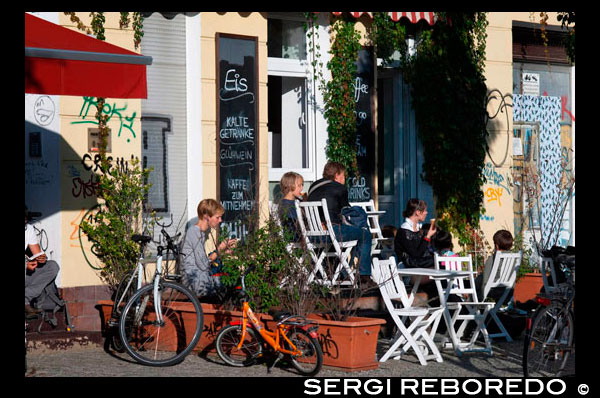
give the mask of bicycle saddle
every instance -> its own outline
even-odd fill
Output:
[[[278,322],[279,321],[283,319],[292,315],[289,311],[273,311],[269,310],[268,313],[273,317],[274,321]]]
[[[556,258],[556,260],[560,263],[565,265],[569,268],[571,269],[575,267],[575,255],[563,254],[559,254]]]
[[[151,241],[153,237],[145,235],[141,235],[135,234],[136,235],[132,235],[132,240],[137,243],[146,243]]]

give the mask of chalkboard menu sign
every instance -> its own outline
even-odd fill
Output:
[[[357,158],[359,176],[350,176],[348,183],[349,187],[349,201],[354,202],[359,202],[368,201],[373,198],[374,188],[373,182],[375,170],[375,134],[372,115],[372,101],[374,76],[372,48],[365,48],[360,50],[357,65],[357,73],[354,83],[354,96],[356,104],[355,110],[356,114],[357,136],[356,140]]]
[[[230,236],[243,239],[250,229],[249,218],[253,213],[258,195],[258,131],[257,108],[258,98],[257,69],[257,38],[221,34],[217,33],[217,134],[217,151],[219,164],[217,174],[219,199],[225,209],[222,226],[222,230],[226,228]]]

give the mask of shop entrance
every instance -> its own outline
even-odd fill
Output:
[[[378,201],[380,211],[385,209],[386,213],[380,220],[381,225],[392,225],[399,227],[403,221],[402,213],[408,199],[415,197],[427,201],[429,217],[436,218],[432,187],[422,179],[423,152],[421,143],[418,138],[414,112],[411,107],[410,88],[404,81],[399,70],[379,68],[378,73],[377,89],[378,103],[378,141],[377,145]]]

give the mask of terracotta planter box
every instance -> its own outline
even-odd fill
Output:
[[[319,325],[319,341],[323,350],[324,358],[324,365],[338,368],[348,371],[359,371],[378,368],[379,364],[376,357],[377,340],[380,327],[387,322],[383,319],[358,317],[353,317],[343,322],[329,320],[319,315],[314,314],[307,317],[316,321]],[[201,353],[215,352],[214,341],[219,330],[230,322],[241,319],[242,311],[229,311],[223,310],[217,305],[202,303],[204,316],[203,331],[199,342],[194,350]],[[102,318],[102,331],[106,333],[106,321],[110,318],[113,302],[109,300],[98,301]],[[265,314],[257,314],[259,318],[265,325],[267,329],[273,330],[275,326],[272,316]],[[183,314],[185,324],[185,312],[192,312],[191,303],[176,303]]]
[[[535,298],[535,297],[540,291],[543,285],[543,281],[541,273],[528,273],[523,276],[515,285],[514,292],[514,301],[524,303]]]
[[[204,317],[203,324],[203,329],[201,337],[194,351],[205,352],[215,352],[214,344],[214,340],[219,330],[224,326],[237,319],[241,319],[242,315],[241,311],[223,311],[218,305],[201,303]],[[101,316],[102,333],[106,334],[107,330],[106,323],[110,318],[113,304],[113,300],[102,300],[97,303]],[[190,332],[185,335],[191,336],[193,325],[185,322],[186,318],[186,313],[193,313],[193,306],[189,303],[175,303],[182,314],[185,329],[190,328]]]
[[[379,364],[376,357],[376,352],[378,336],[381,325],[386,323],[385,319],[360,317],[353,317],[349,318],[345,321],[334,321],[326,319],[319,315],[311,315],[307,317],[316,320],[319,324],[319,339],[324,355],[324,365],[338,368],[348,371],[360,371],[378,368]]]

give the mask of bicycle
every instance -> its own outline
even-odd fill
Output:
[[[274,319],[277,323],[274,331],[269,331],[258,319],[248,304],[245,283],[245,276],[255,268],[251,267],[241,276],[241,295],[243,310],[243,316],[241,321],[235,321],[224,327],[217,334],[215,343],[218,356],[229,365],[239,367],[251,366],[263,357],[263,347],[279,355],[267,369],[268,373],[285,355],[289,357],[294,368],[304,375],[309,376],[315,375],[321,370],[323,359],[322,350],[317,338],[318,325],[302,316],[285,313],[274,314]]]
[[[120,353],[125,352],[125,348],[122,343],[118,331],[119,320],[124,306],[135,293],[143,287],[146,283],[145,256],[145,247],[152,240],[148,237],[143,235],[133,235],[132,240],[140,245],[139,257],[136,266],[119,284],[115,293],[111,314],[111,318],[107,321],[108,331],[108,344],[116,351]],[[167,244],[166,249],[166,255],[163,259],[169,260],[169,253],[177,260],[179,252],[178,247],[174,240],[180,236],[180,233],[173,237],[169,236],[165,229],[171,226],[173,221],[171,214],[171,223],[167,225],[160,224],[157,220],[156,224],[161,227],[161,232],[165,239]],[[178,281],[180,277],[177,273],[177,268],[174,274],[168,274],[168,268],[166,278]]]
[[[575,289],[574,279],[575,261],[574,255],[559,254],[553,257],[555,262],[560,267],[566,278],[565,282],[560,285],[560,289],[550,294],[541,294],[536,297],[536,301],[540,306],[528,319],[523,351],[523,371],[525,377],[553,377],[564,376],[566,371],[571,370],[571,364],[568,360],[571,353],[575,351],[574,334],[574,311]]]
[[[159,245],[157,249],[156,269],[151,283],[141,286],[144,271],[143,258],[143,247],[153,238],[143,235],[135,235],[131,238],[140,244],[141,248],[140,260],[128,280],[119,301],[123,303],[123,297],[131,293],[131,287],[136,278],[137,289],[127,301],[119,317],[118,326],[120,342],[125,351],[139,363],[150,366],[169,366],[181,362],[192,350],[200,340],[203,324],[203,310],[195,294],[178,282],[180,275],[163,273],[163,250],[171,251],[177,255],[179,250],[165,229],[166,225],[157,224],[161,227],[161,232],[167,243],[166,247]],[[116,299],[114,309],[121,309]]]

